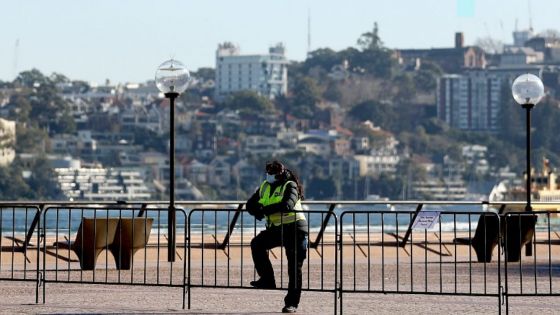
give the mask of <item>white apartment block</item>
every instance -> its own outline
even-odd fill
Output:
[[[229,94],[239,91],[247,90],[256,92],[265,97],[271,98],[287,94],[287,68],[288,60],[286,59],[284,46],[280,44],[270,48],[268,54],[258,55],[241,55],[239,47],[228,42],[219,45],[216,54],[216,73],[215,75],[216,99],[222,99]]]
[[[438,80],[437,95],[437,113],[439,118],[447,123],[452,127],[465,130],[497,130],[499,125],[497,120],[498,116],[500,101],[502,79],[485,71],[473,71],[462,75],[452,74],[443,76]]]
[[[141,172],[137,170],[128,169],[84,168],[54,168],[58,183],[65,196],[70,200],[88,200],[95,201],[118,200],[146,200],[151,198],[151,194],[149,189],[145,183],[145,179]]]
[[[5,166],[11,164],[15,158],[16,155],[14,147],[16,139],[16,122],[0,118],[0,165]]]

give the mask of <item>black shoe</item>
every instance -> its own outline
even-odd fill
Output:
[[[291,306],[284,306],[282,309],[282,313],[296,313],[297,311],[297,307]]]
[[[265,280],[261,278],[261,279],[255,281],[251,281],[250,284],[252,286],[256,288],[263,289],[275,289],[276,287],[275,281],[274,280],[270,281],[269,280]]]

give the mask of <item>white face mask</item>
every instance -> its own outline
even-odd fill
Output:
[[[270,184],[274,183],[276,180],[276,175],[271,175],[267,173],[266,176],[266,181]]]

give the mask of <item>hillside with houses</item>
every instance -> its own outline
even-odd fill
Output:
[[[175,112],[176,140],[176,199],[181,200],[217,200],[246,199],[264,178],[264,161],[281,159],[302,178],[307,199],[335,199],[358,200],[385,197],[396,199],[469,200],[485,199],[494,184],[502,180],[518,180],[522,178],[524,146],[524,113],[511,99],[510,84],[518,74],[533,73],[542,78],[546,88],[547,97],[534,111],[534,160],[539,161],[545,157],[554,165],[560,165],[560,141],[556,136],[560,131],[557,93],[560,89],[560,38],[535,34],[530,30],[514,32],[514,43],[495,51],[479,46],[465,46],[463,33],[455,34],[447,48],[396,50],[384,46],[376,27],[358,37],[356,46],[339,51],[323,48],[311,52],[305,61],[288,61],[283,44],[274,45],[263,55],[244,55],[236,44],[222,42],[216,50],[216,67],[193,70],[190,88],[177,99]],[[46,75],[37,70],[22,71],[13,82],[0,82],[0,174],[0,193],[4,199],[129,200],[165,199],[168,194],[169,174],[169,103],[151,81],[141,83],[95,84],[74,80],[57,73]]]

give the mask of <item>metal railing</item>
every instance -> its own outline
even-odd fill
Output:
[[[35,293],[37,302],[38,298],[39,276],[39,234],[34,232],[40,223],[40,215],[41,211],[39,206],[34,205],[18,204],[12,203],[10,204],[0,204],[0,281],[28,281],[37,282]]]
[[[560,275],[560,271],[557,267],[560,263],[560,255],[555,255],[558,251],[557,245],[560,245],[560,222],[557,212],[543,211],[536,212],[506,213],[504,221],[504,240],[503,238],[505,257],[504,262],[505,276],[505,298],[506,308],[509,309],[509,297],[517,297],[560,296],[560,285],[557,280]],[[520,250],[524,246],[532,246],[532,256],[524,256]]]
[[[411,226],[419,211],[403,210],[398,212],[388,211],[344,211],[340,217],[341,230],[340,253],[340,310],[343,311],[342,293],[364,293],[442,295],[484,296],[498,298],[498,307],[501,312],[500,261],[500,246],[488,250],[490,255],[498,259],[494,262],[483,261],[478,263],[476,254],[470,244],[475,235],[476,223],[480,217],[484,220],[492,218],[499,222],[498,214],[467,211],[440,211],[432,229],[415,229]]]
[[[258,279],[251,255],[251,241],[265,228],[265,224],[239,209],[194,209],[190,211],[188,233],[189,237],[188,248],[188,305],[190,309],[191,303],[192,288],[202,287],[225,288],[254,289],[249,283]],[[313,241],[306,242],[307,256],[302,266],[303,276],[301,289],[305,291],[328,292],[334,295],[333,305],[336,314],[337,277],[338,269],[338,252],[336,246],[336,240],[338,233],[337,216],[329,212],[309,210],[305,212],[307,223],[307,233],[308,239]],[[289,267],[284,246],[296,244],[285,244],[283,239],[297,239],[284,234],[279,241],[278,246],[268,252],[275,272],[276,288],[283,290],[288,289],[288,278],[286,274]],[[295,229],[282,232],[294,235],[299,232]],[[231,234],[235,230],[235,235]]]
[[[177,287],[185,291],[186,253],[186,235],[185,231],[186,213],[183,209],[177,208],[177,229],[179,237],[176,252],[179,262],[167,262],[167,248],[162,245],[167,243],[167,223],[166,208],[128,207],[115,205],[98,207],[84,206],[80,207],[70,206],[49,206],[42,213],[43,256],[42,277],[43,303],[45,303],[46,288],[48,283],[83,283],[88,284],[156,286]],[[185,302],[183,297],[183,308]]]
[[[560,262],[555,245],[560,245],[560,222],[555,211],[526,213],[513,210],[524,206],[523,202],[490,203],[486,202],[437,202],[405,201],[355,202],[322,201],[304,203],[309,224],[308,257],[303,266],[303,290],[334,293],[334,313],[343,311],[343,296],[358,293],[450,295],[497,297],[499,312],[504,304],[507,313],[510,307],[509,298],[560,296],[556,278],[560,275],[557,267]],[[191,304],[192,288],[205,287],[246,289],[255,277],[250,251],[250,240],[265,226],[246,214],[243,209],[244,203],[238,201],[178,202],[177,206],[184,207],[178,219],[178,263],[167,262],[166,218],[167,202],[153,201],[149,202],[58,202],[48,205],[37,202],[8,202],[0,204],[0,281],[36,281],[36,303],[42,286],[44,303],[48,282],[180,287],[183,291],[183,307]],[[125,243],[122,232],[115,232],[119,242],[109,236],[109,229],[125,220],[132,220],[130,245],[142,239],[132,255],[123,256]],[[286,289],[286,263],[282,246],[270,252],[281,289]],[[437,211],[439,216],[434,228],[426,230],[413,229],[413,223],[423,210]],[[71,247],[71,241],[80,241],[83,248],[99,249],[95,266],[88,266],[86,253]],[[96,239],[102,231],[99,248],[85,243],[87,239]],[[530,244],[533,254],[529,256],[523,254],[523,244]],[[558,205],[552,202],[533,204],[557,209]]]

